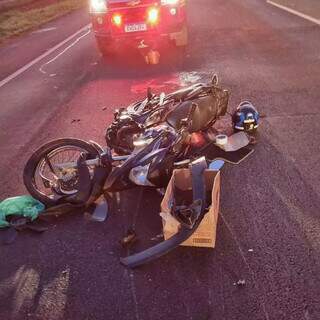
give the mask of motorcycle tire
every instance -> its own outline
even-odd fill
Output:
[[[88,153],[90,158],[96,158],[99,154],[98,150],[94,146],[83,140],[71,138],[61,138],[63,139],[58,139],[45,144],[35,151],[29,159],[26,164],[23,171],[23,178],[24,184],[26,188],[32,197],[38,200],[48,207],[52,206],[57,204],[57,200],[51,198],[42,193],[36,188],[35,183],[35,178],[34,176],[37,169],[39,163],[44,157],[46,155],[59,148],[68,146],[69,147],[74,147],[78,148],[83,149],[84,152]]]

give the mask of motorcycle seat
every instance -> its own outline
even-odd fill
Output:
[[[180,130],[182,125],[182,120],[189,118],[193,103],[196,106],[191,117],[192,122],[189,131],[194,132],[200,131],[207,128],[209,125],[215,121],[218,115],[218,108],[217,104],[215,100],[212,96],[207,96],[191,101],[182,102],[173,110],[167,115],[166,122],[172,127],[176,130]]]
[[[201,84],[198,84],[184,88],[181,89],[174,92],[169,95],[170,97],[171,98],[172,98],[176,101],[182,101],[193,91],[197,88],[201,87],[203,85]]]

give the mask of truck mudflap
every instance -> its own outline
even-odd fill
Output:
[[[202,220],[205,214],[206,204],[206,190],[204,176],[204,170],[207,169],[207,163],[204,157],[190,163],[190,167],[192,179],[193,199],[193,203],[200,203],[200,213],[197,219],[193,225],[191,229],[186,226],[182,226],[179,231],[171,238],[143,251],[124,258],[121,258],[120,261],[123,265],[130,268],[134,268],[144,264],[152,261],[166,254],[177,247],[191,236],[196,231]]]

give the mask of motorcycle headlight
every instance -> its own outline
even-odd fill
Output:
[[[93,13],[106,13],[107,11],[107,0],[90,0],[90,12]]]

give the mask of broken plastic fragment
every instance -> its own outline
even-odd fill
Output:
[[[246,283],[247,282],[243,279],[241,279],[239,280],[232,285],[236,286],[244,286]]]
[[[155,241],[159,239],[162,239],[164,237],[163,233],[156,235],[155,237],[151,238],[151,241]]]
[[[209,170],[219,171],[224,166],[225,162],[222,160],[216,160],[212,162],[211,162],[209,166]]]
[[[236,151],[248,145],[250,141],[246,133],[242,132],[238,132],[229,137],[227,143],[223,144],[215,144],[218,146],[222,149],[227,152],[231,152]]]
[[[127,232],[125,237],[120,241],[122,246],[125,247],[133,243],[137,240],[137,236],[134,230],[130,228]]]

